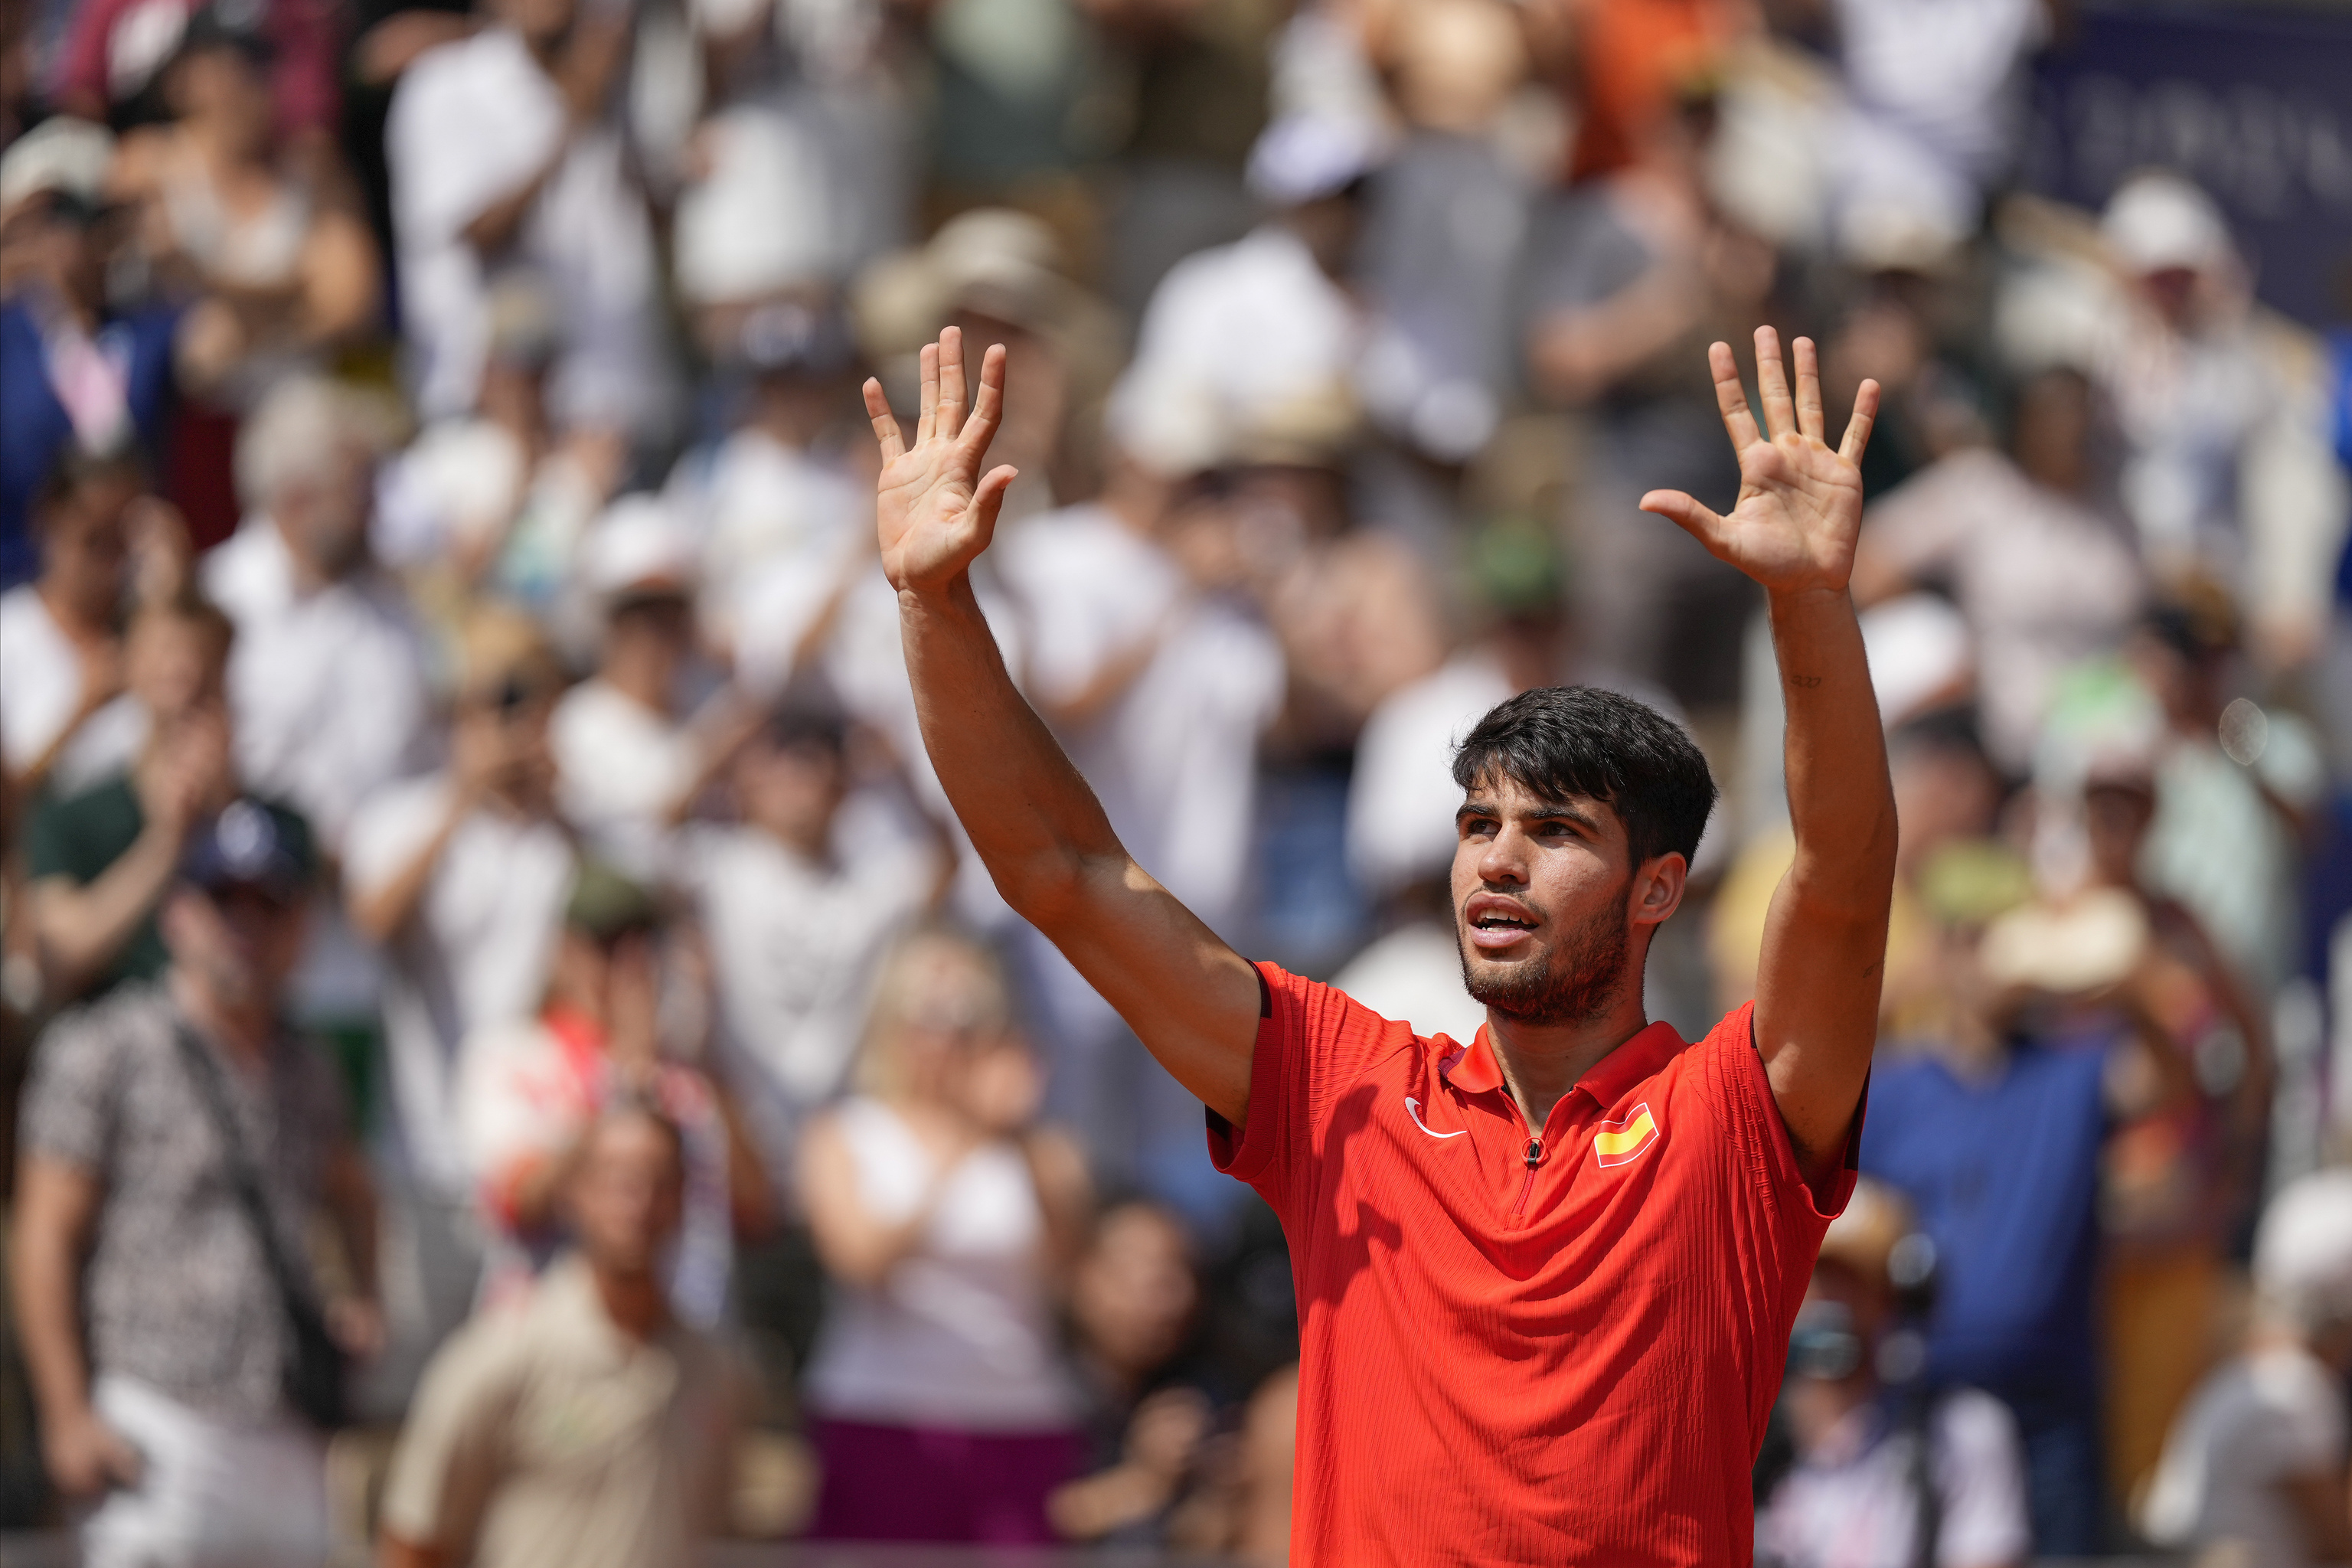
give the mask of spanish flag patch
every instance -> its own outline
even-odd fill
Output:
[[[1661,1131],[1646,1102],[1636,1105],[1622,1121],[1602,1122],[1594,1136],[1593,1146],[1597,1164],[1604,1169],[1632,1163],[1657,1141]]]

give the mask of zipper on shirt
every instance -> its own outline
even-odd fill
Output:
[[[1543,1155],[1540,1137],[1531,1136],[1528,1141],[1523,1158],[1526,1170],[1525,1177],[1512,1213],[1515,1218],[1523,1215],[1535,1181],[1537,1170]]]

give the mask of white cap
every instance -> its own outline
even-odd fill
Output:
[[[583,541],[581,563],[583,579],[593,593],[607,601],[635,594],[669,593],[692,594],[697,581],[697,552],[691,536],[657,496],[638,492],[617,500],[603,513]]]
[[[19,136],[0,158],[0,215],[12,211],[22,202],[43,192],[57,191],[87,204],[98,201],[114,153],[114,136],[102,126],[71,117],[57,115]]]
[[[2179,175],[2158,170],[2131,176],[2111,197],[2102,219],[2102,234],[2119,263],[2138,275],[2179,268],[2206,270],[2227,264],[2236,254],[2228,226],[2218,206],[2201,188]]]
[[[1323,112],[1294,112],[1276,120],[1261,133],[1249,155],[1246,172],[1247,187],[1262,201],[1276,207],[1292,207],[1337,195],[1385,162],[1386,138],[1382,128],[1360,117]]]
[[[2312,1173],[2287,1184],[2273,1196],[2257,1229],[2252,1265],[2254,1281],[2270,1306],[2305,1331],[2335,1321],[2352,1320],[2352,1168],[2336,1167]]]

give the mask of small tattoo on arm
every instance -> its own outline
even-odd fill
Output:
[[[1823,681],[1823,677],[1799,675],[1792,674],[1787,678],[1790,684],[1802,689],[1811,689],[1820,687]]]
[[[1862,972],[1862,977],[1867,979],[1878,973],[1883,966],[1881,962],[1874,962]]]

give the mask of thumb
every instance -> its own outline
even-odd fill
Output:
[[[1018,477],[1018,469],[1010,465],[1000,465],[983,477],[976,487],[971,507],[971,511],[981,535],[981,548],[985,549],[992,540],[1000,510],[1010,486]]]
[[[1718,552],[1727,524],[1721,516],[1684,491],[1660,489],[1647,492],[1639,502],[1640,510],[1664,517],[1677,525],[1714,552]]]

